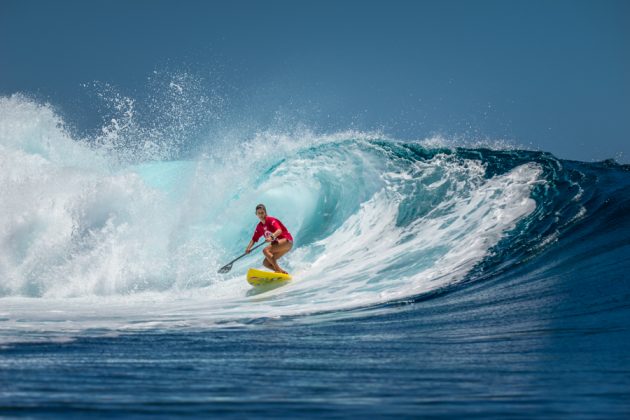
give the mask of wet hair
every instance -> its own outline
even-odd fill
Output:
[[[256,207],[256,213],[259,209],[263,209],[267,214],[267,212],[266,208],[264,204],[258,204]]]

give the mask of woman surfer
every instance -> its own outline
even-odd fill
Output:
[[[293,238],[282,222],[275,218],[267,215],[266,207],[262,204],[256,205],[256,216],[261,220],[256,227],[253,236],[245,251],[246,253],[250,252],[252,247],[260,238],[264,236],[266,241],[271,244],[262,250],[264,255],[263,265],[267,268],[277,272],[289,274],[278,265],[277,260],[292,249],[293,242]]]

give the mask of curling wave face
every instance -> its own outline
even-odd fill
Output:
[[[73,139],[51,108],[16,96],[0,99],[0,250],[0,312],[5,328],[5,340],[19,331],[57,331],[60,335],[92,329],[121,330],[244,324],[271,317],[299,316],[381,306],[452,288],[508,268],[553,242],[561,227],[584,217],[584,188],[552,157],[542,153],[506,150],[446,148],[384,139],[356,132],[325,136],[263,133],[237,143],[213,142],[195,160],[120,160],[119,148],[103,147],[102,142]],[[263,257],[255,253],[238,262],[228,275],[219,275],[217,269],[244,250],[256,222],[253,209],[258,202],[265,202],[270,214],[281,219],[296,238],[295,249],[282,260],[296,280],[283,287],[256,294],[243,279],[248,266],[259,266]],[[551,216],[561,219],[549,225]]]

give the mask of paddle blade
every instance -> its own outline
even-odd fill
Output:
[[[223,267],[218,270],[218,273],[224,274],[229,272],[232,268],[232,263],[229,264]]]

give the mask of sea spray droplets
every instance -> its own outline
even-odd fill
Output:
[[[109,83],[95,82],[86,85],[104,105],[103,114],[103,125],[98,133],[92,140],[93,144],[106,151],[121,163],[134,163],[148,161],[177,159],[189,154],[197,148],[212,123],[220,119],[224,111],[225,98],[219,93],[219,88],[213,86],[202,78],[181,72],[177,73],[161,72],[156,71],[148,80],[149,93],[147,99],[134,99]]]
[[[172,157],[187,151],[192,147],[198,145],[200,138],[210,126],[224,116],[226,100],[217,85],[218,81],[209,80],[184,72],[163,72],[155,71],[148,80],[150,93],[148,100],[148,111],[151,116],[150,125],[155,131],[160,132],[163,138],[171,140],[168,151]]]

